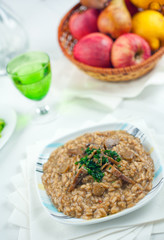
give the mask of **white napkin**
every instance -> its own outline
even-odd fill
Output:
[[[36,224],[40,226],[40,222],[41,220],[39,215],[39,219],[37,219],[37,223],[32,223],[32,224],[31,230],[30,227],[28,221],[29,219],[28,212],[26,212],[26,216],[19,211],[20,207],[21,203],[20,198],[24,201],[25,194],[22,198],[20,183],[19,182],[23,181],[22,174],[19,174],[15,176],[15,178],[17,183],[17,187],[15,183],[14,184],[18,191],[11,194],[9,197],[10,202],[14,205],[17,209],[14,210],[10,217],[9,222],[12,223],[17,226],[21,226],[18,240],[30,239],[30,238],[27,238],[27,234],[30,235],[30,231],[28,233],[28,229],[30,229],[31,231],[31,235],[32,239],[36,239],[38,236],[39,238],[42,236],[41,240],[47,238],[47,233],[46,231],[42,232],[42,229],[38,230],[35,225]],[[81,240],[88,240],[103,239],[110,235],[111,240],[113,239],[114,240],[119,239],[130,233],[134,232],[134,236],[140,230],[140,227],[136,227],[128,228],[130,227],[122,228],[117,228],[119,227],[115,228],[99,231],[96,230],[96,233],[90,234],[90,229],[91,228],[87,228],[84,234],[84,229],[85,231],[84,227],[82,230],[82,235],[84,235],[84,237],[80,237]],[[50,221],[47,218],[47,216],[43,216],[43,209],[40,209],[42,213],[42,217],[41,218],[47,219],[50,229],[52,236],[56,236],[56,230],[52,233],[53,229],[56,224],[54,226],[54,220],[50,225]],[[30,183],[31,190],[30,191],[33,196],[36,192],[34,186],[34,191],[33,193],[32,188],[34,185],[33,181],[31,185]],[[37,218],[37,213],[35,207],[32,211],[32,215],[36,214],[35,218]],[[71,239],[69,238],[68,237],[68,233],[72,235],[72,233],[68,228],[67,234],[65,239]],[[17,198],[11,199],[11,196],[18,194]],[[31,201],[34,206],[36,201],[37,195],[36,198],[34,197],[35,201]],[[38,231],[41,232],[41,236],[38,233]],[[61,235],[59,239],[63,239]],[[33,232],[35,233],[34,238],[33,236]],[[64,227],[65,232],[66,231],[66,227]],[[33,148],[29,148],[32,150],[33,152]],[[138,229],[138,230],[136,233],[136,229]],[[76,230],[79,232],[79,229]],[[92,230],[91,230],[92,233],[94,231]],[[26,160],[26,164],[28,163]],[[40,204],[39,202],[36,204]],[[76,239],[78,238],[74,238],[72,239]],[[51,239],[50,236],[49,239]],[[38,146],[33,146],[36,147]]]
[[[15,211],[9,220],[10,222],[27,229],[30,228],[31,239],[48,239],[48,240],[60,238],[61,240],[76,239],[80,237],[81,240],[98,239],[109,239],[109,235],[111,240],[124,239],[124,235],[125,237],[130,240],[134,239],[139,240],[138,236],[150,236],[153,231],[156,232],[160,229],[164,228],[164,221],[155,226],[152,232],[152,222],[155,221],[164,220],[163,211],[164,213],[164,208],[163,204],[164,198],[164,187],[161,191],[157,197],[153,200],[146,206],[140,209],[135,212],[121,218],[107,222],[99,224],[81,227],[77,227],[66,225],[60,224],[51,219],[47,213],[43,209],[38,198],[35,187],[34,176],[34,170],[36,157],[42,148],[45,143],[39,143],[29,148],[27,154],[28,157],[25,163],[22,162],[21,166],[23,174],[18,174],[13,180],[14,185],[17,190],[17,192],[20,196],[15,199],[19,199],[19,203],[17,207],[17,212]],[[25,198],[28,199],[29,207],[30,211],[28,211],[28,206],[25,210],[20,207],[20,198],[25,202]],[[22,188],[21,179],[24,179],[25,188],[27,187],[26,183],[28,182],[28,194],[24,191],[27,195],[23,196],[22,192]],[[147,131],[146,126],[143,121],[138,121],[134,124]],[[27,230],[25,231],[21,228],[20,232],[19,240],[23,240],[23,234],[27,234]],[[102,122],[109,122],[114,120],[109,116]],[[160,136],[158,145],[164,140],[164,136],[162,137]],[[12,203],[14,201],[13,195],[9,196]],[[65,135],[68,131],[67,129],[63,129]],[[19,214],[22,210],[27,214]],[[63,135],[63,132],[59,132],[58,135]],[[18,204],[13,203],[15,206]],[[90,123],[93,127],[93,123]],[[26,169],[28,170],[26,175]],[[139,239],[143,239],[142,237]]]
[[[51,63],[52,67],[53,77],[53,88],[58,90],[60,96],[62,94],[62,101],[67,101],[71,99],[76,98],[84,99],[86,98],[91,99],[96,102],[107,107],[112,110],[116,108],[119,105],[123,98],[131,98],[135,97],[141,93],[147,86],[164,84],[163,77],[164,79],[164,70],[163,66],[164,62],[164,57],[162,58],[154,69],[154,70],[139,79],[133,81],[125,82],[116,82],[118,83],[105,82],[98,80],[94,79],[83,72],[70,62],[64,57],[59,60],[57,60]]]

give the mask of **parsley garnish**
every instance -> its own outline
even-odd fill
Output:
[[[121,157],[118,155],[116,151],[109,150],[105,150],[104,153],[105,154],[110,157],[117,161],[117,162],[121,161]]]
[[[79,164],[79,169],[83,166],[88,172],[88,174],[92,176],[97,182],[100,182],[104,176],[104,172],[101,169],[101,168],[104,164],[109,163],[109,161],[107,157],[101,155],[104,154],[112,158],[118,162],[122,159],[120,157],[115,151],[109,150],[105,150],[101,149],[91,148],[88,147],[84,152],[85,156],[80,159],[80,160],[74,163],[77,165]],[[94,152],[93,156],[91,157],[90,155]],[[111,168],[112,167],[108,168],[111,169]],[[120,164],[119,166],[121,166]]]
[[[2,119],[0,119],[0,136],[1,138],[1,133],[4,128],[6,124],[4,120]]]

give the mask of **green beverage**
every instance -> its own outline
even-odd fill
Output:
[[[36,52],[32,52],[30,53],[26,53],[13,59],[8,65],[7,67],[7,71],[11,77],[17,89],[26,97],[30,99],[38,101],[44,98],[48,92],[51,82],[51,72],[50,61],[48,55],[44,53]]]

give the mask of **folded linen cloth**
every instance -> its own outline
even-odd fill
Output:
[[[76,98],[84,99],[86,98],[91,99],[96,102],[107,107],[112,110],[116,108],[119,105],[123,98],[132,98],[138,96],[147,86],[164,84],[163,77],[164,79],[164,71],[163,67],[164,61],[164,57],[161,59],[153,71],[142,77],[138,79],[133,81],[123,82],[116,82],[118,83],[110,82],[105,82],[98,80],[94,79],[86,74],[66,59],[66,58],[62,57],[62,58],[51,63],[53,75],[52,89],[55,89],[54,95],[58,94],[58,95],[62,96],[61,101],[65,102],[71,99]]]
[[[130,228],[115,228],[112,234],[112,231],[105,230],[98,233],[97,232],[93,234],[89,235],[88,235],[85,237],[80,238],[81,240],[100,239],[104,239],[104,237],[110,236],[110,239],[112,239],[116,240],[119,235],[119,239],[121,239],[120,237],[125,235],[128,237],[129,233],[133,232],[133,234],[134,236],[134,231],[137,227],[132,228],[128,227]],[[29,224],[27,223],[24,225],[25,221],[27,222],[28,220],[28,212],[26,213],[27,215],[26,216],[20,215],[19,211],[16,211],[14,210],[9,220],[9,222],[20,227],[20,231],[19,235],[18,240],[30,239],[30,237],[27,238],[27,237],[30,233],[29,228]],[[146,237],[145,239],[150,239],[149,237],[153,232],[153,234],[160,233],[164,233],[164,221],[162,222],[154,223],[153,230],[151,230],[153,224],[149,224],[145,225],[141,232],[136,236],[135,240],[144,239],[144,237]],[[21,190],[17,191],[13,193],[18,195],[18,198],[13,201],[13,198],[11,202],[10,195],[9,198],[10,201],[18,210],[22,204],[19,200],[18,202],[17,199],[20,199],[20,196],[22,198],[22,202],[24,202],[24,198],[20,194]],[[23,180],[19,177],[22,175],[17,175],[17,180],[18,178],[21,182]],[[131,240],[133,238],[129,239]],[[163,138],[164,140],[164,135]],[[18,186],[17,189],[19,188]]]
[[[20,227],[21,225],[20,232],[18,240],[30,239],[26,237],[28,235],[30,231],[28,233],[29,225],[29,221],[28,223],[29,216],[28,209],[26,205],[25,197],[25,195],[27,199],[26,193],[27,191],[21,187],[20,186],[20,182],[22,186],[23,178],[23,174],[18,174],[12,179],[12,183],[13,183],[17,190],[9,195],[9,200],[16,208],[10,217],[9,222]],[[112,239],[116,240],[116,237],[120,237],[126,235],[127,237],[128,233],[130,233],[133,232],[137,227],[129,227],[125,228],[116,228],[112,230],[109,231],[108,229],[100,232],[98,234],[97,232],[92,234],[85,237],[79,238],[83,240],[96,239],[102,239],[102,237],[106,237],[110,235],[110,239]],[[152,226],[152,224],[147,224],[144,228],[139,235],[140,238],[136,238],[137,240],[142,239],[143,234],[147,236],[147,240],[148,239],[148,228],[150,230],[150,226]],[[155,231],[154,233],[164,232],[164,222],[159,222],[161,223],[155,224]],[[27,161],[23,160],[21,166],[22,172],[25,172],[27,169]],[[23,214],[22,214],[18,211],[22,211],[23,208]],[[149,236],[150,235],[153,232],[149,232]],[[26,185],[23,187],[27,187]]]
[[[21,165],[26,169],[23,170],[24,174],[15,177],[14,185],[17,185],[19,190],[19,194],[23,197],[20,190],[21,186],[19,179],[24,178],[26,170],[28,170],[26,178],[27,177],[28,181],[24,179],[24,182],[28,182],[28,192],[29,214],[29,227],[28,222],[26,227],[30,229],[30,233],[31,239],[58,239],[84,239],[108,239],[110,235],[110,239],[121,239],[125,236],[130,238],[127,239],[132,239],[136,238],[138,240],[136,236],[143,236],[149,232],[149,237],[151,232],[152,224],[155,221],[164,220],[163,211],[164,191],[164,187],[161,191],[148,205],[132,213],[118,219],[107,222],[102,223],[88,226],[78,227],[60,224],[51,219],[42,207],[35,189],[34,171],[35,165],[35,161],[38,154],[42,148],[46,143],[39,143],[34,146],[28,148],[27,154],[27,158],[26,163]],[[136,122],[133,120],[131,120],[132,123],[138,126],[143,129],[147,132],[148,130],[144,122],[139,120]],[[67,129],[62,129],[64,130],[57,133],[58,137],[69,132]],[[110,122],[114,120],[110,115],[102,122]],[[164,140],[164,135],[163,138],[161,136],[158,145]],[[91,122],[84,125],[90,125],[95,124]],[[20,236],[22,237],[23,234],[22,227]],[[164,225],[162,221],[160,226]],[[10,222],[14,222],[13,218]],[[28,212],[27,214],[27,220],[28,218]]]
[[[23,197],[22,191],[22,187],[20,187],[20,183],[23,181],[22,174],[17,174],[13,179],[13,183],[14,185],[17,189],[17,191],[13,193],[9,196],[9,199],[16,208],[13,212],[10,217],[9,222],[15,225],[20,227],[20,231],[18,240],[30,239],[34,239],[31,237],[27,238],[27,235],[31,236],[30,231],[31,233],[29,223],[29,214],[27,208],[26,209],[26,216],[22,213],[20,209],[22,209],[22,205],[24,205],[24,201],[25,195]],[[83,240],[89,240],[102,239],[110,235],[110,238],[115,240],[119,239],[123,236],[130,234],[134,231],[134,235],[135,237],[136,229],[139,227],[135,227],[129,228],[131,227],[122,228],[116,227],[116,228],[97,231],[96,231],[92,234],[88,228],[87,232],[83,233],[81,237],[77,238]],[[42,239],[46,238],[47,239],[47,233],[45,230],[45,235]],[[38,233],[37,236],[33,236],[35,240],[38,236],[40,237]],[[24,168],[26,168],[27,161],[25,161]],[[52,238],[53,240],[53,238],[56,234],[53,233]],[[17,195],[18,196],[13,198],[13,195]],[[38,230],[33,226],[34,230]],[[61,235],[59,239],[63,239]],[[70,238],[73,239],[77,239],[75,236],[75,238]],[[21,197],[23,202],[22,204],[21,199]],[[51,239],[50,236],[48,239]],[[23,191],[24,193],[27,191]],[[64,239],[68,239],[67,237]],[[31,203],[34,204],[34,203],[35,202]],[[39,224],[39,223],[40,222],[36,223]],[[34,191],[35,193],[35,188]],[[54,223],[53,226],[54,228]],[[53,227],[51,230],[52,231]]]
[[[23,208],[25,202],[24,198],[29,196],[27,196],[22,194],[22,187],[20,187],[20,183],[22,182],[22,174],[19,174],[14,177],[12,182],[16,188],[18,190],[9,195],[9,200],[16,208],[11,215],[9,219],[9,222],[15,225],[20,227],[20,229],[19,240],[24,240],[23,235],[23,234],[27,235],[27,231],[29,236],[30,233],[30,229],[29,222],[29,212],[27,208],[24,209]],[[96,239],[100,239],[104,237],[104,235],[106,236],[110,234],[110,238],[111,237],[115,240],[119,237],[126,235],[130,232],[130,233],[136,229],[137,227],[132,228],[126,227],[128,228],[116,228],[108,230],[102,231],[97,232],[90,235],[89,233],[89,235],[85,233],[85,237],[80,237],[81,240],[87,240],[91,239],[95,240]],[[24,168],[26,168],[27,161],[25,161]],[[26,216],[25,214],[22,214],[22,209],[23,209],[23,213],[26,212]],[[27,191],[23,191],[24,193]],[[22,202],[21,200],[22,197]],[[78,238],[73,238],[76,239]]]

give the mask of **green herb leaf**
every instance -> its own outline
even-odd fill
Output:
[[[4,120],[2,119],[0,119],[0,136],[1,138],[1,133],[4,128],[6,124]]]
[[[118,162],[121,161],[121,157],[118,155],[116,151],[109,150],[105,150],[104,153]]]
[[[100,159],[100,154],[103,153],[119,162],[121,159],[120,157],[115,151],[98,149],[88,147],[84,152],[87,155],[83,157],[78,161],[74,163],[77,165],[79,164],[79,168],[83,167],[82,166],[87,170],[89,175],[91,175],[94,179],[95,181],[100,182],[104,176],[105,175],[104,172],[102,172],[101,168],[104,164],[109,163],[108,158],[104,156],[102,156],[102,162]],[[93,152],[95,149],[95,154],[91,157],[89,157]],[[110,166],[109,171],[111,168]],[[100,164],[101,162],[101,166]]]

